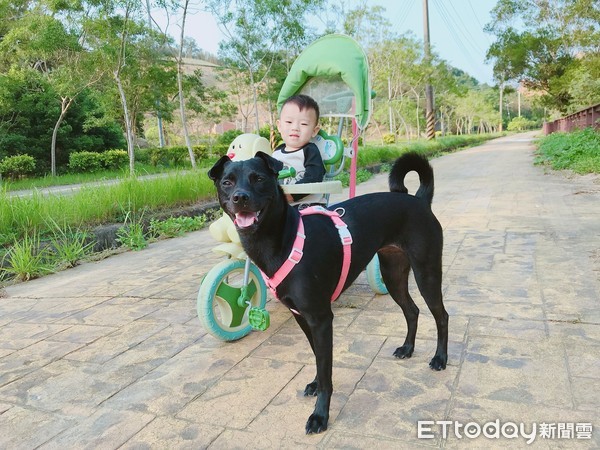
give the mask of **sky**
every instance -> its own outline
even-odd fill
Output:
[[[433,50],[442,58],[454,66],[466,72],[481,82],[493,84],[492,67],[485,63],[485,53],[494,40],[493,36],[483,32],[483,28],[490,20],[490,12],[498,0],[428,0],[430,31],[430,39]],[[423,40],[423,0],[367,0],[368,5],[380,5],[386,9],[393,31],[400,34],[410,31],[419,39]],[[186,27],[186,36],[194,38],[201,49],[217,55],[219,41],[223,36],[212,16],[203,12],[195,12],[188,16]],[[172,23],[168,29],[178,40],[179,29]],[[361,0],[348,0],[346,10],[351,9]],[[156,18],[160,25],[164,26],[164,20]]]

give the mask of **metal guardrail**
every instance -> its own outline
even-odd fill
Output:
[[[582,129],[588,127],[593,127],[600,130],[600,103],[551,122],[544,122],[543,129],[544,134],[547,135],[557,131],[568,132],[572,131],[575,129]]]

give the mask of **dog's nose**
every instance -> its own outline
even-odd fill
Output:
[[[249,194],[244,191],[237,191],[233,194],[232,199],[232,200],[235,204],[242,203],[246,203],[249,199]]]

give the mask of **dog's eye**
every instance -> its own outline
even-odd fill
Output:
[[[234,184],[233,183],[231,180],[225,179],[223,181],[222,179],[221,185],[224,187],[230,187]]]

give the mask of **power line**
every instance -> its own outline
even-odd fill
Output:
[[[473,37],[468,29],[464,24],[462,20],[452,5],[451,5],[458,19],[452,17],[452,14],[440,0],[433,0],[439,7],[444,12],[440,11],[443,18],[443,13],[445,13],[449,22],[448,23],[458,38],[462,41],[457,31],[464,37],[466,41],[476,53],[481,53],[484,51],[474,43],[477,41]],[[463,44],[466,50],[467,46]]]
[[[471,2],[471,0],[468,0],[468,3],[471,10],[472,11],[476,21],[482,30],[484,30],[484,27],[479,20],[479,18]],[[487,33],[484,33],[485,36],[487,41],[488,41],[488,44],[492,44],[491,43],[489,36],[488,37]]]
[[[449,33],[452,38],[457,45],[457,47],[466,59],[473,70],[481,76],[480,69],[472,63],[476,58],[472,55],[470,50],[464,43],[455,26],[451,15],[442,3],[437,0],[433,0],[437,7],[439,15],[446,26]],[[473,38],[466,35],[471,33],[465,33],[459,26],[459,30],[468,42],[472,42]],[[483,51],[472,44],[470,49],[474,50],[476,54],[481,54]]]
[[[401,4],[400,8],[395,16],[396,20],[392,22],[400,29],[408,17],[414,6],[416,0],[404,0]]]

